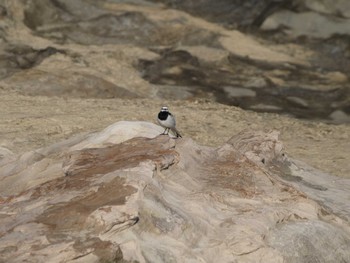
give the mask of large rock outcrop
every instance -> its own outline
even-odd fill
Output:
[[[114,261],[165,262],[350,262],[350,241],[350,208],[348,202],[350,195],[350,180],[337,178],[316,170],[287,156],[276,131],[264,132],[247,131],[236,135],[221,147],[215,148],[199,145],[189,138],[178,139],[158,134],[163,130],[154,124],[143,122],[117,122],[100,133],[81,136],[18,156],[4,153],[0,163],[1,216],[0,221],[0,262],[109,262]]]

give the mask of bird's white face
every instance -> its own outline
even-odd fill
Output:
[[[162,110],[160,111],[167,112],[169,111],[168,108],[169,107],[164,106],[160,109]]]

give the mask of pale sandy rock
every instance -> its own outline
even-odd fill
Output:
[[[261,27],[264,30],[273,30],[278,28],[282,26],[287,27],[286,32],[294,37],[303,36],[309,36],[319,38],[326,38],[330,37],[335,34],[350,34],[350,20],[341,18],[329,18],[321,14],[312,12],[296,13],[286,10],[276,12],[276,13],[267,18]]]
[[[281,78],[273,76],[266,76],[268,80],[272,83],[276,85],[283,86],[284,86],[286,82]]]
[[[197,45],[199,46],[181,46],[181,49],[184,49],[188,51],[193,55],[206,62],[212,62],[216,63],[226,59],[229,54],[229,52],[218,48],[214,48],[203,46]]]
[[[324,78],[325,78],[333,82],[338,83],[345,83],[349,80],[347,76],[344,73],[340,72],[330,72],[326,74],[325,73]]]
[[[296,58],[283,53],[278,52],[261,45],[256,41],[252,38],[246,37],[241,33],[237,31],[231,32],[226,32],[225,36],[220,38],[219,40],[222,46],[227,50],[237,55],[246,56],[257,60],[268,61],[276,63],[290,63],[306,65],[309,63],[301,58]]]
[[[117,144],[138,136],[149,138],[153,138],[157,136],[162,133],[164,129],[158,125],[152,123],[146,122],[136,122],[122,121],[117,123],[116,123],[109,126],[101,132],[97,134],[93,135],[89,137],[84,141],[78,144],[71,148],[71,150],[80,150],[86,148],[93,148],[102,147],[107,144]]]
[[[111,51],[109,47],[97,48],[81,48],[71,45],[70,48],[71,52],[80,52],[72,56],[76,58],[62,54],[53,55],[45,60],[43,63],[34,68],[19,72],[8,78],[1,81],[1,84],[9,89],[17,89],[21,94],[36,95],[74,97],[97,98],[95,97],[106,98],[135,98],[142,96],[149,95],[152,91],[148,83],[141,79],[138,72],[131,65],[127,65],[127,59],[132,61],[132,57],[129,53],[140,54],[135,48],[119,47],[115,47]],[[143,56],[138,56],[148,58],[153,56],[147,56],[146,50]]]
[[[13,157],[14,157],[15,154],[11,151],[8,149],[4,147],[0,147],[0,163],[4,163]]]
[[[339,14],[344,17],[350,18],[350,2],[346,0],[339,0],[335,1],[331,0],[305,0],[305,5],[309,8],[315,11],[322,13],[336,15],[334,16],[339,16]]]
[[[62,165],[59,161],[64,151],[68,151],[81,150],[85,148],[98,148],[113,144],[117,144],[135,137],[141,136],[147,138],[154,138],[164,131],[160,126],[146,122],[119,122],[108,127],[103,131],[97,134],[93,134],[89,136],[82,135],[48,147],[28,152],[17,158],[12,157],[10,161],[5,162],[1,162],[2,166],[2,173],[0,191],[4,195],[8,195],[20,192],[24,190],[38,185],[50,180],[63,176],[65,169],[62,170]]]
[[[47,181],[30,186],[26,185],[23,190],[2,195],[0,211],[0,260],[6,262],[96,262],[122,260],[144,262],[308,262],[315,260],[319,262],[329,262],[330,258],[345,262],[350,260],[349,246],[350,242],[350,208],[348,204],[350,185],[349,179],[339,179],[312,168],[287,156],[277,131],[264,132],[247,130],[236,135],[218,148],[199,145],[189,138],[178,139],[156,134],[159,130],[153,124],[141,122],[119,122],[99,133],[69,140],[38,151],[42,154],[27,153],[14,162],[23,168],[23,178],[35,180],[36,173],[29,173],[33,168],[48,160],[47,166],[40,171],[48,175]],[[81,147],[86,139],[95,148]],[[7,170],[7,177],[15,176],[17,171],[13,169],[13,174]],[[6,166],[0,166],[1,175]],[[125,136],[128,132],[135,134],[129,137]],[[55,164],[49,162],[55,156]],[[60,169],[53,168],[59,164]]]
[[[227,86],[252,88],[259,95],[274,85],[288,93],[295,87],[294,103],[302,106],[317,100],[303,97],[310,89],[315,94],[328,93],[337,98],[347,89],[346,63],[335,56],[346,58],[346,41],[342,49],[331,41],[342,41],[339,37],[319,46],[319,50],[286,43],[277,37],[278,45],[269,40],[236,31],[174,9],[166,9],[164,5],[142,1],[72,1],[68,0],[46,1],[0,1],[0,20],[1,50],[0,75],[9,77],[0,81],[1,104],[0,127],[1,143],[0,178],[0,262],[116,262],[124,260],[143,262],[328,262],[333,259],[340,262],[349,262],[349,182],[350,130],[347,124],[333,126],[317,122],[301,121],[272,114],[258,114],[210,102],[216,98],[194,92],[193,84],[209,85],[209,92]],[[176,114],[179,128],[185,139],[174,140],[166,136],[157,136],[164,130],[148,121],[155,122],[156,114],[165,102]],[[139,68],[139,61],[154,63],[169,51],[181,55],[169,57],[179,61],[167,67],[158,67],[167,75],[161,85],[142,78],[145,68]],[[344,117],[342,107],[348,102],[344,99],[316,104],[316,108],[331,108],[331,118]],[[282,107],[267,100],[255,104],[257,110],[282,111]],[[189,59],[199,61],[196,66],[188,67],[180,52],[187,53]],[[261,129],[280,129],[286,151],[275,132],[264,133]],[[289,154],[326,171],[321,171],[290,158]],[[113,124],[101,132],[96,132],[117,121],[128,119],[148,122],[122,122]],[[327,48],[331,49],[330,66],[319,58],[327,60]],[[64,20],[57,20],[57,8],[63,14]],[[35,24],[33,20],[43,18],[49,22]],[[326,19],[314,19],[310,22],[327,22],[330,17]],[[81,135],[52,145],[75,134]],[[43,97],[38,94],[59,97]],[[342,176],[337,178],[326,173]]]

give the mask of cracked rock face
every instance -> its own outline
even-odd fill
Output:
[[[350,196],[350,180],[333,177],[288,157],[276,132],[246,131],[236,135],[223,145],[217,148],[199,145],[189,138],[177,139],[160,134],[163,130],[154,124],[142,122],[119,122],[98,133],[78,137],[18,156],[0,159],[0,203],[0,262],[111,262],[117,261],[136,262],[331,262],[350,262],[350,208],[347,201]]]

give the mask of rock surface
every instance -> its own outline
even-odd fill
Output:
[[[262,29],[267,30],[274,30],[282,27],[289,28],[285,31],[290,34],[294,37],[303,36],[308,36],[320,38],[328,38],[335,34],[346,35],[350,35],[350,19],[332,19],[320,14],[313,12],[298,13],[294,13],[289,11],[280,11],[267,19],[262,26]]]
[[[349,90],[350,52],[346,26],[349,19],[348,1],[312,0],[302,1],[248,0],[244,1],[182,0],[177,1],[125,0],[121,1],[61,0],[0,0],[0,262],[183,262],[187,260],[193,262],[349,262],[349,231],[350,125]],[[162,129],[152,124],[160,107],[168,105],[177,118],[178,128],[184,136],[180,141],[159,135]],[[273,20],[283,12],[298,20],[281,21]],[[277,21],[275,30],[261,30],[272,20]],[[260,132],[267,130],[278,130],[287,152],[287,157],[276,132]],[[303,26],[310,17],[318,31]],[[99,133],[106,125],[123,120]],[[330,35],[339,32],[345,35]]]
[[[332,260],[344,262],[350,261],[350,208],[348,202],[350,190],[350,180],[337,178],[321,172],[288,157],[276,131],[264,132],[243,132],[234,136],[220,147],[216,148],[199,145],[189,138],[179,139],[158,135],[162,129],[154,124],[142,122],[119,122],[98,133],[78,137],[1,162],[1,178],[0,257],[3,262],[98,262],[125,260],[129,262],[260,262],[328,262]],[[18,180],[19,174],[27,180]]]
[[[325,41],[297,41],[292,37],[284,36],[286,32],[295,32],[294,36],[305,35],[311,38],[321,36],[330,38],[333,33],[348,34],[348,18],[328,19],[321,11],[330,5],[324,1],[318,6],[311,0],[303,4],[298,1],[274,1],[270,0],[228,1],[217,2],[212,0],[190,1],[98,1],[78,0],[73,3],[67,0],[31,1],[0,1],[3,9],[0,26],[0,38],[2,45],[0,49],[0,85],[4,90],[32,96],[51,96],[85,98],[119,98],[124,99],[147,98],[193,100],[200,98],[255,111],[282,113],[302,118],[339,123],[348,122],[350,89],[349,79],[350,65],[349,47],[346,37],[339,36]],[[250,35],[249,27],[279,31],[271,37],[262,31]],[[330,11],[333,16],[340,10],[347,14],[344,2],[337,2]],[[334,111],[344,112],[345,118],[334,119]],[[316,23],[307,27],[308,22]],[[226,87],[235,87],[228,91]],[[297,98],[291,102],[290,97]],[[244,31],[232,30],[238,28]]]

